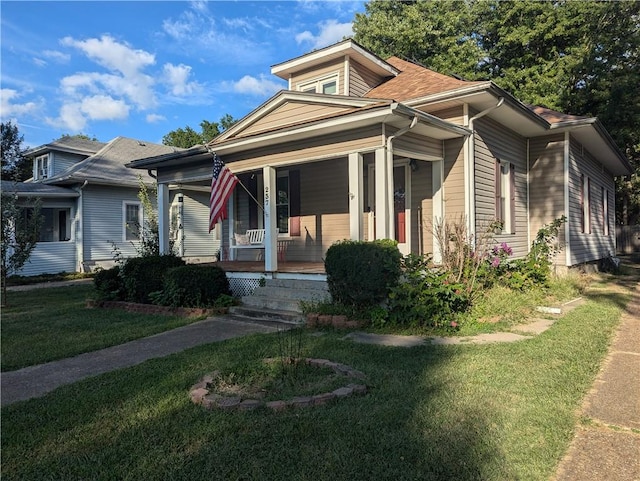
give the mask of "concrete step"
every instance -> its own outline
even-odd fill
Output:
[[[230,317],[247,322],[269,323],[269,325],[278,324],[288,325],[289,326],[302,324],[304,320],[301,313],[294,311],[270,309],[262,307],[258,308],[243,305],[229,308],[229,313]]]
[[[281,299],[286,300],[321,301],[327,300],[330,297],[328,291],[316,289],[310,289],[294,287],[283,287],[273,286],[269,285],[255,289],[251,297],[264,297]]]
[[[241,301],[243,306],[255,309],[268,309],[278,311],[288,311],[301,313],[300,301],[296,299],[285,299],[257,296],[244,296]]]
[[[329,293],[327,281],[305,280],[285,279],[277,278],[274,279],[267,279],[265,282],[265,286],[274,287],[293,288],[297,289],[320,290]]]

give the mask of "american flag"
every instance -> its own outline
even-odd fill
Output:
[[[209,233],[213,230],[217,222],[226,218],[227,212],[226,206],[229,198],[232,193],[235,186],[238,182],[237,177],[230,171],[215,153],[214,158],[213,173],[210,194],[210,204]]]

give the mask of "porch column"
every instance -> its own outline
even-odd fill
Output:
[[[229,245],[228,254],[228,260],[235,261],[236,259],[236,249],[231,249],[230,246],[232,246],[235,240],[234,236],[235,232],[235,202],[234,204],[235,193],[229,196],[227,204],[228,230],[228,247]],[[222,222],[218,225],[222,226]]]
[[[443,188],[444,170],[444,160],[432,162],[432,195],[433,215],[432,219],[433,225],[433,261],[439,264],[442,260],[442,256],[435,232],[438,225],[442,222],[444,215],[444,204],[443,200],[444,196]]]
[[[389,217],[387,197],[388,193],[388,185],[386,161],[386,149],[380,148],[375,151],[375,211],[376,233],[376,239],[384,239],[389,238]]]
[[[277,196],[277,189],[276,185],[277,175],[275,168],[269,166],[263,167],[264,193],[264,215],[265,237],[264,241],[265,247],[265,252],[264,256],[266,272],[273,272],[277,271],[277,212],[276,208]]]
[[[351,153],[349,156],[349,208],[350,230],[350,238],[357,241],[362,240],[363,228],[362,216],[364,208],[363,189],[363,156],[359,153]]]
[[[157,200],[158,220],[159,242],[159,251],[161,255],[170,253],[169,241],[170,237],[169,232],[170,225],[169,212],[169,189],[168,184],[162,183],[158,183],[157,188]]]

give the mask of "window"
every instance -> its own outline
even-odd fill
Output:
[[[591,233],[590,214],[590,179],[582,173],[581,177],[580,190],[581,218],[581,232],[587,234]]]
[[[338,74],[326,77],[302,84],[299,85],[298,90],[305,92],[315,93],[332,94],[338,94]]]
[[[607,237],[609,234],[609,215],[608,194],[608,190],[602,187],[602,204],[603,234]]]
[[[35,158],[34,163],[34,180],[42,180],[46,179],[50,176],[49,173],[49,156],[50,155],[46,154]]]
[[[124,221],[123,228],[123,241],[135,241],[140,240],[142,228],[142,212],[140,202],[123,202],[123,217]]]
[[[288,234],[289,232],[290,204],[289,178],[288,172],[278,173],[276,184],[277,194],[276,206],[277,216],[277,225],[280,234]]]
[[[515,168],[514,164],[498,160],[497,159],[495,167],[495,219],[503,224],[503,234],[511,234],[515,233]]]
[[[42,220],[38,237],[38,242],[62,242],[70,240],[71,228],[71,208],[41,208],[40,213]],[[27,218],[33,215],[33,208],[24,208],[23,215]]]

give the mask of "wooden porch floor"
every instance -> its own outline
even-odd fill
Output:
[[[277,272],[288,273],[325,274],[324,262],[285,262],[279,261]],[[222,267],[226,272],[265,272],[265,268],[264,261],[222,261],[211,264]]]

